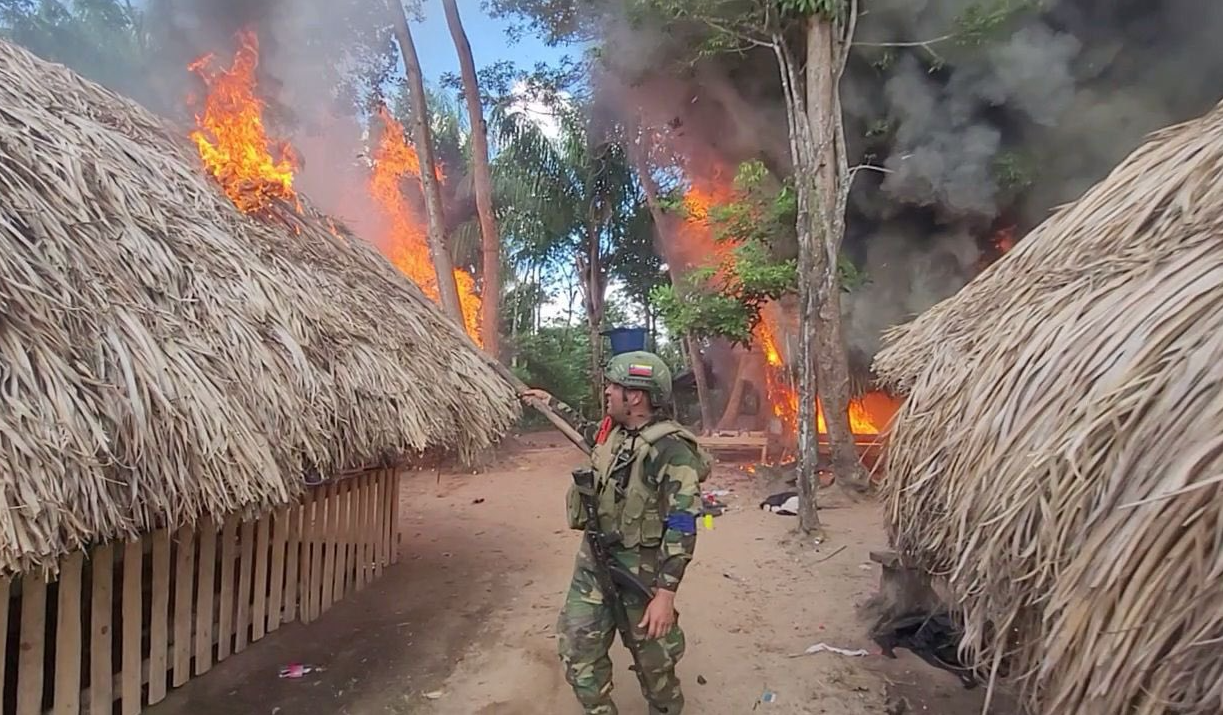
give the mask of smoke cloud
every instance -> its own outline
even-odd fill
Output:
[[[1049,0],[1008,20],[979,42],[964,42],[962,20],[970,10],[987,6],[979,0],[873,0],[859,21],[856,50],[841,86],[852,163],[870,163],[884,171],[859,173],[851,198],[846,250],[871,281],[843,301],[851,353],[870,356],[877,350],[880,331],[908,319],[958,290],[996,253],[994,233],[1014,226],[1018,237],[1098,181],[1151,131],[1201,114],[1223,97],[1217,78],[1223,74],[1223,4],[1213,0]],[[687,53],[686,37],[671,38],[621,21],[603,21],[607,77],[600,78],[596,93],[624,120],[656,125],[670,122],[675,153],[729,166],[750,158],[762,158],[779,174],[789,170],[785,115],[775,66],[769,51],[703,60],[693,68],[677,61]]]
[[[265,115],[273,134],[290,140],[303,161],[294,183],[323,211],[338,218],[363,237],[373,241],[387,233],[368,191],[368,138],[362,114],[368,110],[374,81],[386,74],[398,59],[391,52],[385,4],[353,0],[163,0],[150,6],[149,23],[156,42],[160,112],[190,123],[192,107],[185,97],[202,89],[185,67],[196,58],[212,52],[222,64],[234,54],[238,32],[254,30],[259,42],[258,92],[267,105]]]

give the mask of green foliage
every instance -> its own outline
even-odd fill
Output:
[[[671,334],[727,338],[733,342],[747,343],[760,319],[760,311],[764,304],[794,290],[797,285],[796,261],[776,259],[773,249],[793,234],[795,219],[795,200],[791,188],[770,186],[768,172],[760,161],[740,165],[735,179],[733,200],[726,204],[709,208],[708,221],[715,241],[730,248],[719,263],[692,271],[675,285],[656,286],[651,293],[652,302]]]
[[[144,30],[144,12],[130,3],[117,0],[0,0],[0,35],[24,46],[45,59],[65,64],[84,76],[125,94],[144,100],[149,98],[147,71],[149,60],[148,38]]]
[[[541,327],[539,331],[520,334],[516,347],[517,358],[515,372],[526,384],[546,390],[561,400],[588,415],[596,415],[602,406],[594,403],[589,372],[590,358],[590,344],[585,330],[571,326],[555,325]]]
[[[809,17],[813,15],[819,15],[828,20],[840,20],[848,10],[848,4],[843,0],[777,0],[777,4],[783,13],[800,17]]]
[[[1009,151],[1001,153],[995,157],[992,168],[995,179],[1002,191],[1019,191],[1032,186],[1035,182],[1037,168],[1028,156]]]
[[[794,189],[787,184],[778,184],[760,161],[750,161],[739,166],[735,179],[733,199],[727,204],[710,208],[708,220],[714,238],[719,244],[733,246],[720,263],[693,270],[675,285],[658,286],[651,291],[651,301],[671,334],[724,338],[736,343],[749,343],[763,306],[797,290],[797,266],[795,260],[779,259],[778,254],[793,243],[797,211],[797,199]],[[849,291],[861,287],[869,279],[843,253],[837,260],[842,290]]]
[[[978,46],[999,37],[1014,18],[1022,13],[1039,8],[1043,0],[982,0],[964,9],[963,13],[955,19],[955,33],[956,43],[965,46]]]

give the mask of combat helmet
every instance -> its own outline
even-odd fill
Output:
[[[609,382],[626,388],[646,391],[650,396],[652,404],[657,408],[669,403],[672,392],[672,380],[670,370],[664,361],[655,354],[644,351],[633,351],[616,355],[609,361],[605,370],[605,379]]]

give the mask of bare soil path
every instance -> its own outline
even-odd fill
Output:
[[[581,534],[564,529],[563,498],[569,471],[581,455],[547,436],[535,435],[484,475],[417,473],[405,479],[401,502],[403,537],[401,562],[372,587],[342,602],[309,627],[291,624],[170,695],[152,714],[369,715],[576,715],[580,712],[561,674],[553,629]],[[916,713],[971,715],[981,712],[981,690],[965,691],[951,675],[931,668],[907,653],[894,661],[878,656],[853,608],[875,589],[879,572],[867,553],[884,545],[877,503],[850,503],[832,492],[822,515],[830,541],[820,547],[798,541],[793,520],[758,510],[762,492],[749,476],[720,465],[708,486],[732,490],[729,511],[698,537],[697,555],[677,600],[690,646],[680,669],[692,715],[827,713],[833,715]],[[623,713],[646,713],[625,652],[616,645],[615,696]],[[865,658],[830,654],[790,657],[816,642],[873,652]],[[319,664],[327,670],[300,680],[279,680],[278,667],[289,662]],[[759,702],[766,690],[776,694],[775,702]]]

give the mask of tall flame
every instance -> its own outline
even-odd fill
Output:
[[[716,241],[708,219],[714,207],[728,203],[734,199],[734,189],[716,176],[711,180],[695,178],[682,200],[688,214],[680,233],[687,255],[703,257],[707,261],[716,261],[719,271],[732,270],[731,256],[736,244],[731,240]],[[774,416],[780,420],[788,434],[795,434],[797,430],[799,405],[798,394],[790,378],[778,342],[779,329],[773,311],[765,310],[754,332],[755,343],[761,348],[765,361],[766,395]],[[878,434],[896,410],[895,401],[885,394],[873,392],[850,402],[848,412],[852,433],[862,435]],[[817,428],[819,433],[827,433],[823,410],[817,399]]]
[[[206,167],[217,179],[228,196],[241,211],[249,213],[265,208],[276,200],[297,201],[292,179],[299,162],[288,142],[277,142],[274,149],[264,127],[262,116],[264,105],[255,93],[259,51],[257,37],[253,31],[243,30],[238,35],[239,47],[229,68],[215,68],[215,55],[208,54],[191,63],[188,68],[202,79],[208,90],[203,109],[196,117],[197,129],[190,134]]]
[[[388,235],[382,244],[389,260],[403,273],[418,285],[431,300],[438,303],[440,298],[436,273],[429,251],[426,233],[419,218],[402,192],[402,180],[406,177],[420,178],[421,166],[416,150],[407,142],[402,124],[384,107],[380,107],[378,115],[384,127],[375,154],[368,190],[383,213],[388,225]],[[454,274],[466,331],[479,344],[483,345],[479,333],[480,297],[476,294],[473,277],[461,269],[455,269]],[[445,178],[439,167],[436,172],[439,182]]]

